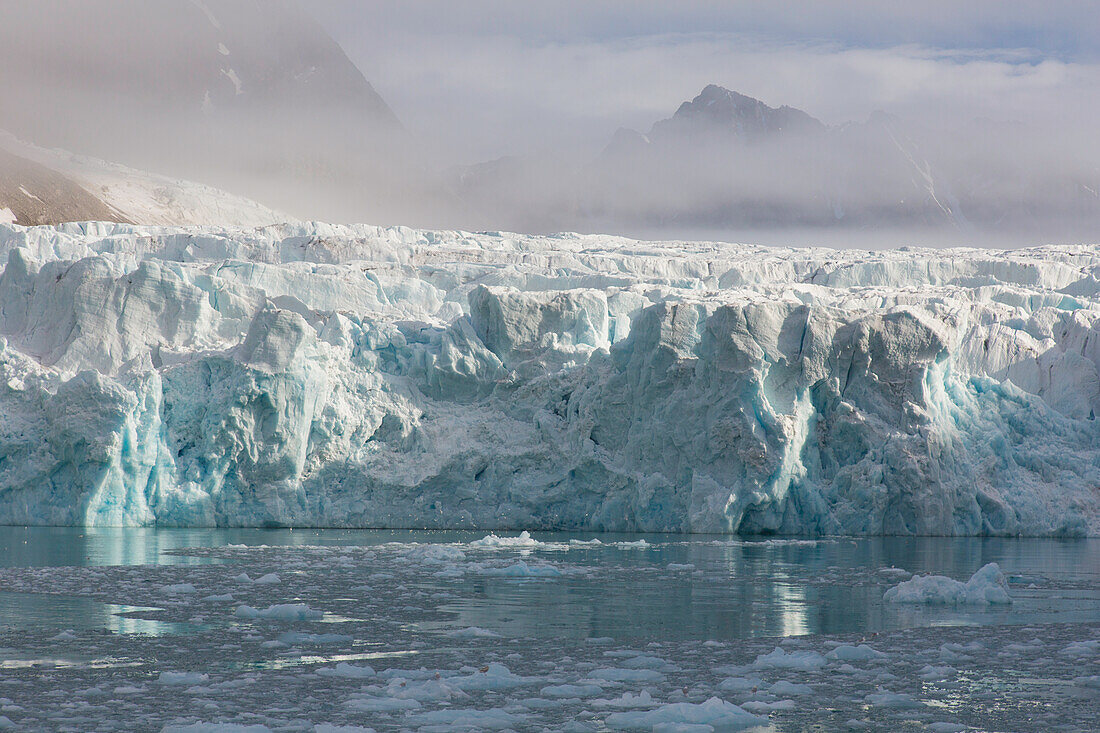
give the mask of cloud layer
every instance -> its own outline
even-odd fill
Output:
[[[619,125],[645,129],[711,82],[778,104],[797,106],[832,124],[862,119],[878,108],[926,124],[951,125],[960,119],[983,117],[1045,125],[1086,126],[1100,109],[1099,10],[1091,3],[928,3],[826,2],[783,4],[707,2],[634,3],[626,13],[621,3],[562,0],[552,3],[517,3],[489,0],[460,3],[379,0],[368,4],[325,0],[314,8],[409,126],[439,143],[440,155],[464,162],[502,155],[602,145]]]

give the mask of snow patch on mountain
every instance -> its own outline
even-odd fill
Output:
[[[12,524],[419,527],[821,534],[1100,535],[1100,370],[1100,249],[1082,246],[1010,251],[967,250],[874,252],[778,249],[709,243],[645,242],[606,236],[543,236],[293,224],[257,229],[180,229],[87,223],[49,228],[0,227],[0,344],[0,522]]]

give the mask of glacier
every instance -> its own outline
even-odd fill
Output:
[[[538,529],[766,534],[1100,536],[1100,529],[1100,248],[1081,245],[1000,251],[978,249],[874,251],[774,248],[699,242],[645,242],[597,234],[539,236],[298,223],[255,228],[173,228],[91,223],[29,228],[0,224],[0,524],[104,526],[247,526]]]

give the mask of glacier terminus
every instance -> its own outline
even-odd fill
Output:
[[[175,228],[91,223],[28,228],[0,223],[0,525],[545,529],[795,534],[1100,536],[1100,250],[1082,245],[999,251],[975,249],[867,251],[769,248],[716,243],[648,242],[598,235],[538,236],[302,223],[256,228]]]

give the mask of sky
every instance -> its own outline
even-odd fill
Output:
[[[455,163],[472,163],[505,155],[528,155],[569,149],[583,155],[600,149],[621,125],[645,131],[712,82],[756,97],[775,107],[784,104],[802,108],[830,125],[864,119],[875,109],[946,126],[964,116],[1044,124],[1083,125],[1100,111],[1100,5],[1094,2],[1009,2],[988,0],[900,2],[859,0],[807,2],[769,2],[545,0],[312,0],[308,5],[410,129],[437,147],[440,158]]]
[[[547,0],[0,0],[0,86],[4,89],[0,123],[35,141],[225,188],[299,217],[438,228],[605,231],[643,236],[757,237],[748,225],[851,229],[883,224],[957,231],[964,239],[983,226],[1030,242],[1037,237],[1100,239],[1100,150],[1095,133],[1100,104],[1100,2],[976,0],[833,0],[772,2]],[[800,140],[784,135],[750,147],[694,129],[644,140],[615,132],[624,127],[645,133],[713,83],[777,106],[796,106],[833,128]],[[377,90],[405,128],[397,134],[363,77]]]

